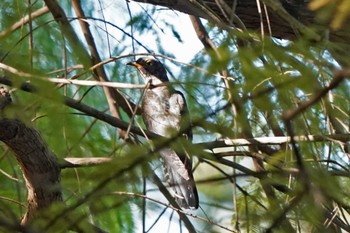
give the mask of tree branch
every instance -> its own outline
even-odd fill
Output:
[[[350,77],[350,69],[346,70],[342,70],[335,73],[334,78],[330,84],[326,87],[322,89],[310,98],[309,100],[299,104],[298,108],[288,111],[284,113],[283,117],[285,121],[289,121],[296,117],[299,114],[303,112],[310,107],[316,103],[322,98],[331,90],[337,87],[346,77]]]
[[[194,144],[203,147],[209,150],[212,150],[216,148],[229,147],[247,146],[254,145],[279,145],[285,143],[290,143],[292,139],[288,136],[282,136],[278,137],[266,137],[244,138],[228,139],[217,141]],[[64,97],[64,104],[72,108],[82,112],[90,116],[98,119],[107,123],[111,125],[125,130],[129,127],[129,123],[118,119],[111,116],[88,106],[78,101],[68,97]],[[332,141],[345,142],[350,141],[350,134],[331,134],[327,135],[305,135],[295,136],[294,139],[297,142],[311,142]],[[145,134],[150,138],[162,138],[162,137],[146,130],[141,130],[139,127],[131,126],[130,131],[140,136],[144,136]],[[35,93],[36,91],[35,87],[28,83],[22,83],[20,89],[27,92]],[[12,81],[8,78],[0,76],[0,83],[10,86],[13,85]],[[1,102],[0,104],[0,110],[1,108]]]
[[[221,0],[210,0],[200,1],[184,0],[170,1],[148,0],[134,0],[132,1],[152,4],[165,7],[183,12],[190,15],[194,15],[206,19],[227,30],[232,30],[232,15],[235,19],[234,26],[243,30],[246,28],[250,31],[254,31],[258,32],[262,30],[271,31],[271,36],[280,39],[294,40],[298,38],[302,35],[311,41],[315,41],[319,42],[323,40],[329,40],[331,45],[327,47],[341,64],[349,64],[349,59],[348,52],[350,48],[348,41],[350,41],[350,27],[344,26],[337,31],[329,30],[328,20],[320,17],[316,17],[317,13],[310,10],[308,6],[310,0],[301,1],[279,0],[262,0],[266,6],[265,15],[258,12],[257,0],[246,0],[242,1],[232,0],[225,0],[226,5],[232,6],[230,13],[226,10],[224,14],[220,5]],[[350,17],[342,25],[350,25]],[[321,46],[325,45],[321,42]],[[333,46],[335,42],[337,46]]]
[[[79,21],[81,27],[91,55],[91,61],[93,65],[100,63],[101,59],[99,54],[92,34],[89,28],[89,24],[84,20],[86,18],[82,8],[80,0],[73,0],[72,3],[75,12],[80,20]],[[111,112],[114,117],[121,119],[121,117],[118,108],[119,102],[124,101],[127,106],[130,106],[126,112],[131,117],[133,109],[130,104],[118,90],[110,88],[103,86],[103,89]],[[109,80],[103,66],[98,66],[94,71],[96,77],[99,81],[108,82]],[[127,136],[124,131],[118,128],[118,133],[121,138],[126,138]]]
[[[8,28],[0,32],[0,38],[4,37],[14,31],[22,27],[29,22],[29,21],[34,19],[49,12],[49,9],[45,6],[35,11],[30,14],[23,17]]]
[[[287,136],[275,137],[265,137],[245,138],[227,139],[211,142],[201,143],[197,144],[204,147],[207,149],[213,149],[221,147],[236,147],[240,146],[263,145],[278,145],[286,143],[291,143],[293,137]],[[306,135],[294,136],[293,139],[296,142],[317,142],[332,141],[336,141],[345,142],[350,141],[350,134],[330,134],[328,135]]]
[[[94,166],[104,164],[113,161],[113,158],[107,157],[90,157],[88,158],[63,158],[65,159],[61,162],[60,163],[60,167],[61,169],[70,168],[85,167],[90,166]]]
[[[56,21],[61,27],[63,33],[67,39],[70,44],[72,45],[73,51],[79,61],[87,68],[91,67],[91,63],[98,64],[100,61],[98,54],[94,53],[94,57],[91,62],[87,59],[90,57],[82,44],[81,44],[79,39],[74,30],[70,24],[63,10],[58,3],[54,0],[45,0],[45,3],[49,9]],[[132,104],[127,101],[120,93],[115,90],[112,94],[113,98],[128,115],[132,116],[132,108],[133,110]],[[104,71],[100,68],[97,67],[99,77],[103,77],[106,79],[102,81],[108,81],[106,77],[103,73]],[[87,39],[89,45],[94,45],[93,41]],[[83,26],[88,28],[85,22]],[[91,48],[91,51],[95,51],[96,49]],[[84,15],[81,16],[84,17]],[[91,38],[91,33],[90,36]]]
[[[60,168],[54,154],[49,149],[37,130],[24,124],[20,121],[15,119],[0,118],[0,140],[4,142],[14,153],[18,161],[24,176],[28,193],[27,197],[28,203],[28,208],[22,220],[22,224],[28,224],[34,216],[36,211],[50,206],[54,202],[58,202],[62,201],[62,195],[60,185]],[[8,91],[2,87],[0,89],[1,108],[4,108],[6,102],[9,104],[10,97]]]

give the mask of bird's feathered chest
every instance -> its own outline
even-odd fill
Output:
[[[142,116],[147,128],[152,131],[163,136],[169,136],[169,133],[172,129],[176,131],[180,130],[180,125],[181,115],[184,105],[184,100],[181,94],[177,93],[171,93],[167,86],[164,86],[146,90],[142,103],[142,108],[143,112]]]

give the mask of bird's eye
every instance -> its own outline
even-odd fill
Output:
[[[146,60],[146,64],[149,65],[153,64],[152,63],[152,60]]]

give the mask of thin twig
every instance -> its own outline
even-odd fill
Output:
[[[112,82],[97,81],[79,80],[68,79],[52,78],[47,78],[46,80],[50,82],[64,84],[72,84],[82,86],[96,86],[111,87],[116,88],[135,89],[143,89],[147,86],[143,84],[132,84],[128,83]]]
[[[49,12],[49,10],[47,6],[45,6],[23,17],[8,28],[0,32],[0,38],[4,37],[9,34],[18,29],[22,27],[26,24],[32,20]]]
[[[112,159],[114,158],[104,157],[90,157],[88,158],[64,158],[64,161],[60,163],[60,168],[63,169],[68,168],[72,168],[83,167],[100,165],[108,163],[114,160]]]
[[[265,137],[245,138],[227,139],[219,141],[193,144],[195,145],[202,146],[209,150],[217,148],[230,147],[244,146],[257,145],[277,145],[291,142],[291,137],[287,136],[283,136],[279,137]],[[114,126],[119,127],[125,130],[129,127],[129,123],[122,121],[102,112],[92,108],[69,97],[64,97],[64,103],[68,106],[79,111],[83,112],[88,115],[96,118]],[[350,134],[331,134],[327,135],[304,135],[294,136],[294,140],[297,142],[313,142],[332,141],[345,142],[350,141]],[[156,134],[150,132],[146,130],[142,131],[136,127],[131,127],[131,132],[135,133],[143,137],[145,133],[150,138],[158,137],[163,138]],[[20,88],[24,91],[31,92],[36,92],[36,88],[28,83],[23,83]],[[7,85],[12,86],[13,84],[11,80],[5,77],[0,77],[0,83]]]
[[[292,139],[296,142],[315,142],[332,141],[336,141],[345,142],[350,141],[350,134],[331,134],[327,135],[301,135],[292,137],[288,136],[266,137],[245,138],[227,139],[217,141],[210,143],[198,143],[199,146],[205,145],[207,149],[213,149],[223,147],[251,146],[252,145],[278,145],[286,143],[291,143]]]
[[[314,95],[307,101],[299,104],[297,108],[284,113],[283,118],[286,121],[292,120],[294,118],[298,115],[303,112],[316,103],[322,98],[331,90],[337,87],[345,78],[350,76],[350,69],[346,69],[348,70],[342,70],[335,73],[333,81],[326,87],[324,88]]]

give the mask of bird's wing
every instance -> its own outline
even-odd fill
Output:
[[[177,129],[178,131],[183,132],[184,136],[186,136],[191,142],[193,137],[191,127],[191,122],[190,117],[185,98],[182,92],[178,91],[175,91],[171,96],[169,100],[169,104],[170,110],[172,110],[174,115],[177,117],[177,122],[179,122],[179,125]]]
[[[178,132],[180,131],[185,133],[188,139],[192,139],[192,135],[191,130],[187,130],[183,129],[182,125],[187,126],[186,128],[190,128],[189,123],[185,98],[181,92],[176,92],[172,94],[167,98],[160,98],[158,94],[153,90],[149,90],[145,94],[142,104],[143,112],[143,119],[149,131],[151,131],[167,137],[171,136],[169,133],[169,128]],[[185,153],[178,153],[170,148],[162,148],[159,152],[164,161],[166,175],[168,182],[173,188],[175,192],[175,197],[178,203],[182,207],[196,209],[198,206],[198,196],[192,173],[192,163],[190,157]]]
[[[169,108],[170,114],[174,117],[173,122],[176,122],[173,127],[176,127],[176,130],[182,132],[187,139],[192,140],[192,131],[190,125],[190,120],[186,103],[184,96],[180,91],[176,91],[169,97]],[[177,153],[178,155],[176,159],[181,161],[174,162],[173,164],[177,166],[182,168],[181,173],[179,170],[179,174],[182,175],[185,180],[188,180],[192,178],[192,162],[190,157],[184,150],[184,153]]]
[[[196,209],[198,206],[198,196],[192,172],[192,161],[190,157],[184,149],[184,153],[175,153],[171,157],[176,160],[170,163],[166,163],[166,166],[172,169],[166,168],[169,170],[167,175],[170,181],[175,184],[170,183],[174,188],[176,195],[177,201],[181,207]],[[177,91],[170,96],[169,102],[169,110],[172,111],[172,114],[177,117],[176,123],[178,122],[177,130],[181,132],[185,135],[188,140],[192,140],[192,136],[191,123],[188,110],[184,96],[181,92]],[[171,153],[168,151],[168,155]]]

